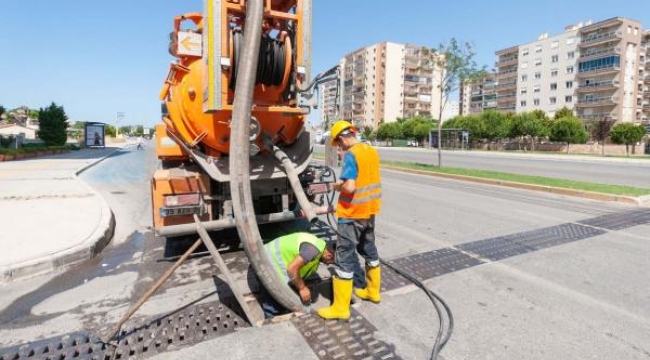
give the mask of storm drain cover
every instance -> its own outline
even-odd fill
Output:
[[[453,272],[482,264],[483,261],[452,248],[445,248],[427,252],[411,255],[393,260],[391,263],[401,270],[414,276],[421,281]]]
[[[605,215],[581,221],[578,223],[611,230],[620,230],[640,225],[650,224],[650,209],[641,209],[632,211]]]
[[[306,315],[292,319],[292,322],[312,349],[315,355],[321,360],[339,360],[352,359],[367,360],[380,359],[384,360],[395,359],[402,359],[394,353],[394,347],[374,338],[374,332],[378,330],[364,318],[352,307],[350,320],[346,322],[334,320],[324,320],[317,316]]]
[[[516,234],[476,241],[458,245],[457,248],[470,253],[476,254],[484,258],[496,261],[511,257],[567,243],[600,235],[606,232],[604,230],[578,224],[568,223],[559,225]]]
[[[62,360],[77,359],[104,360],[138,358],[145,358],[162,352],[175,350],[207,340],[229,334],[240,328],[249,326],[243,318],[223,303],[215,302],[195,305],[135,327],[127,327],[120,334],[118,342],[106,345],[100,342],[98,336],[80,333],[68,334],[62,337],[29,343],[24,345],[6,349],[0,349],[0,360]]]

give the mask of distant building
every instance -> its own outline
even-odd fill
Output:
[[[620,17],[616,17],[594,23],[590,21],[566,27],[564,32],[554,36],[542,35],[535,41],[496,51],[496,103],[498,111],[521,112],[541,109],[551,116],[560,108],[567,107],[583,120],[603,120],[607,119],[625,122],[647,123],[650,116],[650,75],[649,52],[650,33],[642,31],[641,22]],[[461,96],[463,114],[468,109],[466,90]],[[468,102],[472,104],[471,93]],[[468,113],[473,113],[470,105]]]
[[[393,122],[400,118],[407,118],[418,116],[437,117],[440,109],[440,70],[434,64],[437,55],[426,47],[410,44],[383,42],[359,49],[343,57],[339,63],[341,70],[338,97],[334,88],[336,82],[325,84],[321,89],[322,106],[321,115],[323,121],[339,111],[339,117],[350,120],[360,128],[369,127],[377,130],[380,121]]]
[[[470,82],[463,82],[459,90],[460,94],[459,114],[464,116],[472,114],[476,114],[480,113],[484,110],[490,109],[494,109],[497,107],[495,87],[495,75],[492,73],[486,73],[485,75]]]
[[[0,135],[7,136],[19,136],[20,134],[24,134],[25,139],[30,140],[35,140],[36,138],[37,129],[35,129],[15,124],[0,124]]]

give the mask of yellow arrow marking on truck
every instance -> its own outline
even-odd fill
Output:
[[[199,42],[195,42],[191,41],[190,37],[185,37],[181,42],[181,43],[187,50],[191,50],[192,47],[201,45],[201,43]]]

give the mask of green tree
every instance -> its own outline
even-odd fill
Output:
[[[372,139],[371,134],[372,136],[373,130],[374,129],[370,126],[366,126],[363,131],[363,135],[365,139]]]
[[[635,144],[641,140],[644,136],[646,134],[646,130],[644,126],[632,124],[633,123],[619,123],[612,128],[611,133],[611,138],[614,143],[621,144],[625,144],[626,148],[626,155],[629,156],[629,146]]]
[[[480,116],[485,126],[484,136],[490,143],[508,136],[508,125],[506,116],[501,112],[491,109],[482,112]],[[492,149],[491,148],[491,144],[488,144],[488,150]]]
[[[548,120],[548,118],[544,112],[540,110],[535,110],[525,117],[524,118],[521,124],[524,136],[531,136],[531,150],[535,152],[535,141],[540,137],[547,136],[550,130],[544,125],[543,121]]]
[[[379,126],[377,133],[377,138],[381,140],[391,140],[401,138],[403,137],[403,133],[401,124],[397,122],[392,122],[388,123],[384,123]]]
[[[68,118],[62,106],[57,106],[53,101],[48,107],[39,109],[38,115],[39,121],[39,126],[38,137],[44,141],[49,146],[61,146],[65,144],[67,139],[67,134],[66,130],[68,126]]]
[[[120,126],[118,129],[120,134],[130,134],[131,132],[131,126],[126,125],[124,126]]]
[[[574,117],[573,111],[568,108],[565,106],[556,111],[554,116],[554,120],[556,120],[567,117]]]
[[[439,74],[440,106],[438,117],[439,120],[438,125],[438,166],[442,168],[442,154],[441,150],[442,126],[442,115],[448,99],[453,92],[457,90],[460,83],[466,81],[471,81],[481,74],[484,69],[479,69],[474,59],[476,53],[470,43],[460,43],[453,37],[448,44],[442,44],[436,49],[430,49],[434,52],[431,56],[433,60],[434,68]]]
[[[552,141],[565,142],[567,143],[567,154],[569,151],[571,143],[585,143],[588,139],[588,134],[582,121],[572,116],[567,116],[555,120],[552,125],[550,131],[550,138]]]
[[[433,128],[434,123],[432,119],[420,116],[416,116],[402,123],[402,127],[403,133],[405,138],[415,140],[419,142],[429,137],[430,132]]]
[[[115,137],[116,135],[116,129],[114,126],[107,124],[105,126],[105,135],[111,137]]]
[[[6,108],[4,108],[4,107],[0,105],[0,120],[2,117],[2,115],[6,113]]]

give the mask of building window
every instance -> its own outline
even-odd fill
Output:
[[[527,89],[526,88],[522,88],[520,91],[521,96],[522,95],[525,95],[527,93]]]
[[[566,97],[565,95],[565,102],[567,103],[571,103],[572,101],[572,97],[571,95],[567,95]]]
[[[534,99],[534,104],[535,106],[539,106],[540,104],[540,100],[538,99]]]
[[[579,63],[579,72],[583,72],[588,71],[602,69],[611,68],[620,66],[620,58],[619,54],[614,56],[610,56],[603,58],[587,61]]]
[[[568,66],[566,69],[566,73],[568,74],[572,74],[574,71],[574,67],[572,66]]]
[[[556,97],[551,97],[549,98],[549,102],[552,106],[552,104],[556,104],[557,102],[557,101]]]
[[[569,51],[571,52],[567,52],[567,59],[573,59],[575,56],[575,52],[573,51]]]
[[[557,63],[559,60],[559,56],[557,55],[552,55],[551,60],[552,63]]]
[[[528,66],[527,62],[523,62],[520,66],[521,69],[526,69]]]
[[[526,49],[523,49],[522,52],[522,56],[526,56],[529,55],[529,51],[526,47]]]
[[[539,53],[542,52],[542,47],[541,45],[537,45],[535,48],[535,53]]]
[[[527,101],[523,100],[521,101],[520,102],[520,106],[522,107],[526,107],[526,102]]]
[[[525,74],[521,76],[521,80],[522,82],[526,82],[527,80],[527,75]]]
[[[558,74],[558,70],[556,69],[552,69],[551,71],[551,75],[552,77],[556,77]]]
[[[557,41],[555,41],[551,43],[551,48],[557,48],[559,46],[559,42]]]
[[[534,79],[537,80],[541,79],[541,72],[536,72],[534,75]]]
[[[535,58],[535,66],[540,66],[542,65],[542,61],[541,58],[537,58],[536,60]]]
[[[534,85],[534,93],[539,93],[540,91],[540,85]]]
[[[566,81],[566,88],[569,89],[573,87],[573,81]]]
[[[550,90],[557,90],[557,83],[551,83],[550,86]]]
[[[567,45],[572,44],[575,42],[575,38],[573,37],[568,38],[566,39],[566,43]]]

